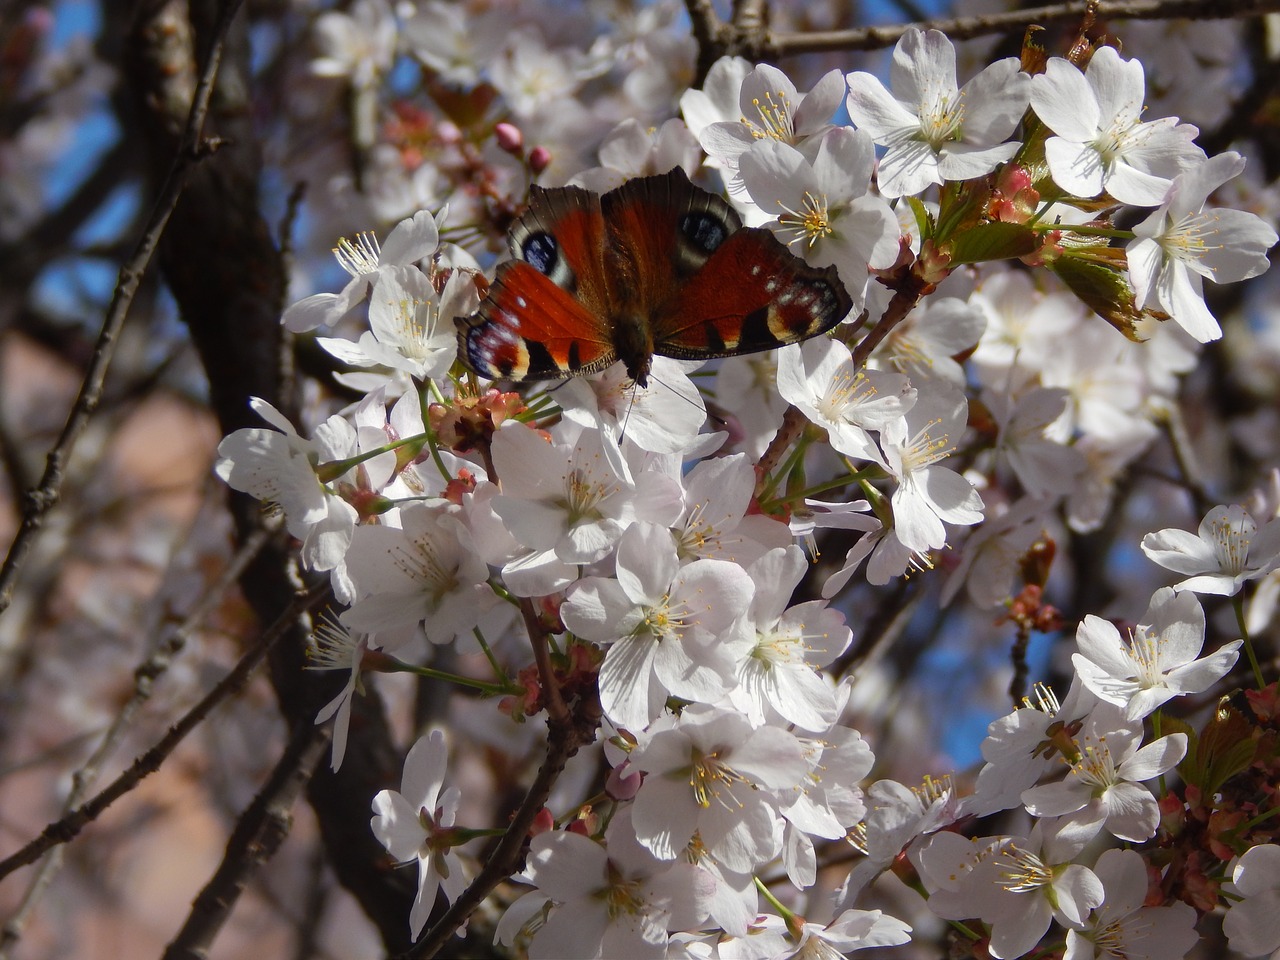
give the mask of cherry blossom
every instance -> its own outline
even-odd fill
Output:
[[[1074,736],[1086,716],[1099,701],[1076,678],[1062,703],[1047,686],[1037,685],[1034,699],[1024,698],[1024,706],[990,723],[980,749],[985,762],[979,773],[974,793],[963,801],[964,811],[981,817],[1020,806],[1022,794],[1037,783],[1046,773],[1066,760],[1065,751],[1074,748]]]
[[[792,539],[786,526],[771,517],[749,512],[755,484],[755,472],[745,455],[734,454],[704,460],[685,475],[678,514],[670,519],[669,524],[680,559],[704,558],[728,560],[746,567],[770,549],[787,546]]]
[[[437,890],[442,889],[451,902],[466,888],[468,881],[462,860],[454,849],[452,830],[461,794],[456,786],[442,790],[447,764],[448,750],[443,732],[435,730],[417,741],[406,756],[400,791],[382,790],[373,799],[374,816],[371,821],[371,829],[393,858],[401,862],[417,862],[419,870],[418,889],[409,918],[410,928],[416,940],[434,907]]]
[[[1128,720],[1141,719],[1175,696],[1201,692],[1227,673],[1235,663],[1242,640],[1230,641],[1208,656],[1196,659],[1204,643],[1205,620],[1203,611],[1194,594],[1161,587],[1153,596],[1147,612],[1126,644],[1114,624],[1089,614],[1077,630],[1077,642],[1080,652],[1072,655],[1072,662],[1085,685],[1102,700],[1125,708]]]
[[[964,541],[960,561],[943,586],[942,601],[949,604],[963,585],[971,601],[982,609],[1002,606],[1011,600],[1020,566],[1028,550],[1041,537],[1053,499],[1045,496],[1026,496],[1012,505],[990,504],[986,507],[986,518]]]
[[[930,910],[942,918],[958,920],[977,916],[991,926],[989,953],[997,960],[1021,957],[1034,947],[1048,930],[1053,918],[1068,926],[1079,926],[1103,900],[1103,887],[1097,876],[1088,868],[1073,861],[1083,847],[1085,840],[1049,821],[1039,821],[1027,837],[997,837],[969,840],[953,833],[938,833],[914,857],[929,892]]]
[[[1232,885],[1240,900],[1231,904],[1223,921],[1223,928],[1232,949],[1247,957],[1270,955],[1273,959],[1280,947],[1280,845],[1264,844],[1252,848],[1243,854],[1235,864],[1231,874]]]
[[[904,546],[913,552],[942,547],[946,541],[944,522],[967,525],[981,521],[982,498],[969,480],[939,464],[955,451],[966,424],[967,403],[962,392],[938,380],[932,384],[902,419],[885,424],[880,440],[886,469],[899,482],[892,499],[896,535]]]
[[[1071,490],[1086,466],[1080,452],[1051,435],[1066,411],[1070,398],[1067,392],[1059,388],[1033,388],[1017,398],[994,390],[982,393],[982,400],[999,428],[996,455],[1010,466],[1027,494],[1033,497],[1049,494],[1064,494]]]
[[[456,356],[456,332],[451,324],[452,317],[473,312],[477,302],[474,283],[460,273],[451,274],[442,294],[437,295],[429,279],[415,266],[392,266],[381,268],[373,285],[369,309],[370,330],[362,333],[357,343],[337,338],[316,338],[319,344],[339,360],[358,367],[379,366],[402,372],[419,380],[444,377]]]
[[[916,392],[902,375],[872,370],[854,370],[850,350],[838,341],[818,338],[780,351],[777,379],[779,393],[804,413],[811,421],[828,430],[833,448],[852,457],[864,460],[880,460],[880,454],[869,431],[882,429],[896,421],[916,402]]]
[[[1271,518],[1261,529],[1242,506],[1233,505],[1213,507],[1200,522],[1197,536],[1172,527],[1144,535],[1141,546],[1144,553],[1155,562],[1175,572],[1192,575],[1174,585],[1174,589],[1228,596],[1236,594],[1244,582],[1265,576],[1280,565],[1280,519]]]
[[[832,127],[832,120],[843,94],[843,86],[839,71],[828,71],[808,93],[800,94],[791,80],[781,71],[769,64],[759,64],[743,78],[739,95],[739,113],[735,120],[712,122],[695,131],[702,146],[712,160],[726,172],[727,187],[732,195],[744,193],[744,185],[738,170],[740,158],[755,143],[766,140],[801,148],[807,153],[821,135]],[[726,72],[720,82],[725,84],[733,72]]]
[[[981,342],[987,322],[986,313],[977,305],[952,296],[945,296],[925,301],[915,309],[892,331],[874,357],[886,362],[916,382],[937,377],[962,387],[965,381],[964,368],[953,358],[968,353]]]
[[[834,265],[852,298],[854,314],[861,310],[868,269],[891,268],[899,253],[899,233],[896,219],[885,200],[868,193],[875,151],[867,134],[845,128],[832,128],[819,139],[811,160],[790,145],[772,140],[758,141],[739,157],[739,170],[747,192],[765,215],[774,217],[764,224],[798,256],[817,266]]]
[[[888,149],[880,163],[878,181],[881,192],[890,197],[917,194],[930,185],[982,176],[1013,156],[1020,144],[1006,141],[1020,121],[1028,102],[1030,78],[1021,72],[1017,58],[1006,58],[990,65],[959,89],[956,81],[955,48],[946,36],[937,30],[922,31],[913,27],[905,32],[895,48],[891,70],[892,93],[872,74],[860,72],[849,73],[847,107],[855,125]]]
[[[709,703],[725,694],[736,666],[734,650],[719,640],[753,595],[753,582],[740,566],[723,560],[699,559],[681,567],[670,534],[658,525],[638,523],[629,528],[619,544],[617,554],[617,578],[585,577],[570,591],[560,614],[566,626],[584,640],[610,644],[601,667],[599,682],[601,702],[607,715],[620,726],[639,731],[660,715],[669,694]]]
[[[713,880],[688,863],[665,864],[656,859],[622,829],[611,830],[606,844],[566,831],[553,831],[533,837],[525,872],[526,879],[537,886],[541,894],[527,894],[549,904],[546,918],[529,943],[528,956],[533,960],[545,960],[581,956],[665,957],[668,931],[694,927],[706,917]]]
[[[789,878],[798,888],[805,889],[817,881],[817,854],[813,838],[842,839],[867,815],[864,794],[859,784],[870,772],[875,760],[870,747],[857,731],[836,724],[812,737],[799,738],[811,768],[804,779],[790,790],[791,802],[783,805],[780,810],[786,822],[782,859]],[[842,706],[847,699],[849,685],[843,683],[837,697]]]
[[[331,754],[331,770],[338,771],[345,756],[349,730],[352,700],[356,691],[363,692],[360,672],[365,653],[369,648],[368,638],[362,634],[353,634],[336,619],[328,618],[314,632],[314,646],[308,649],[308,670],[346,670],[348,677],[342,690],[318,712],[315,721],[318,725],[334,718]]]
[[[388,235],[385,244],[380,245],[374,233],[362,232],[352,240],[343,238],[333,252],[339,264],[352,278],[339,294],[317,293],[293,304],[284,311],[283,323],[292,333],[306,332],[322,325],[333,325],[363,299],[386,267],[409,266],[431,256],[439,244],[439,227],[447,215],[445,210],[437,218],[423,210],[401,221]]]
[[[642,388],[632,383],[621,363],[588,378],[575,378],[556,388],[556,397],[563,407],[566,419],[629,440],[643,450],[670,454],[681,453],[691,445],[706,419],[705,401],[688,376],[692,363],[654,356],[649,376],[649,387]]]
[[[1167,311],[1197,341],[1207,342],[1221,337],[1221,329],[1204,302],[1202,287],[1204,278],[1219,283],[1233,282],[1259,275],[1269,268],[1267,253],[1278,241],[1275,230],[1256,215],[1247,211],[1220,208],[1204,209],[1209,196],[1245,169],[1245,160],[1236,153],[1223,153],[1173,178],[1161,207],[1134,227],[1135,239],[1125,249],[1138,307],[1151,305]]]
[[[1189,952],[1198,939],[1195,929],[1196,914],[1193,908],[1181,901],[1165,906],[1147,906],[1148,876],[1145,862],[1137,851],[1112,849],[1102,853],[1093,869],[1103,888],[1104,900],[1080,927],[1067,930],[1065,960],[1178,960]]]
[[[609,553],[625,529],[636,487],[617,453],[607,453],[605,447],[615,444],[608,435],[596,429],[582,429],[573,443],[552,443],[522,424],[512,423],[497,432],[493,444],[493,459],[503,492],[494,502],[494,510],[507,524],[518,541],[535,550],[548,551],[566,565],[597,560]]]
[[[359,527],[349,552],[349,569],[359,598],[343,616],[344,624],[376,637],[383,646],[398,646],[420,629],[433,644],[444,644],[468,633],[498,601],[487,583],[489,570],[471,543],[470,534],[450,507],[416,502],[399,509],[399,527],[384,525]]]
[[[853,638],[842,613],[828,609],[825,601],[809,601],[788,608],[788,604],[808,565],[799,546],[772,549],[746,568],[755,585],[751,605],[732,631],[742,633],[742,640],[733,642],[749,648],[738,664],[736,698],[752,721],[761,724],[770,708],[789,721],[811,731],[829,727],[837,718],[837,703],[834,691],[814,672],[842,654]]]
[[[794,948],[773,954],[775,960],[794,958],[798,960],[833,960],[859,950],[874,947],[889,947],[909,942],[911,929],[909,925],[878,910],[846,910],[826,925],[809,922],[800,923],[800,942]]]
[[[1137,60],[1123,60],[1113,47],[1103,46],[1095,50],[1085,73],[1064,58],[1050,58],[1044,73],[1032,79],[1030,105],[1040,119],[1057,135],[1047,140],[1045,151],[1051,174],[1059,187],[1078,197],[1093,197],[1105,191],[1118,201],[1149,207],[1161,203],[1173,177],[1203,160],[1203,151],[1191,142],[1199,130],[1172,117],[1142,122],[1145,87],[1143,65]]]
[[[866,790],[867,815],[858,829],[850,837],[866,856],[855,863],[840,892],[838,903],[841,908],[853,905],[866,887],[882,873],[906,850],[914,849],[921,839],[943,829],[955,821],[962,811],[950,783],[927,778],[921,788],[911,788],[895,781],[879,780]]]
[[[706,850],[727,868],[748,873],[779,854],[781,792],[796,785],[808,771],[801,743],[789,732],[773,726],[753,728],[741,714],[695,703],[667,723],[654,726],[630,758],[632,764],[647,775],[634,803],[633,820],[637,839],[661,860],[673,860],[696,832]]]
[[[1137,843],[1154,837],[1161,815],[1154,795],[1138,784],[1169,772],[1186,755],[1187,735],[1177,732],[1142,746],[1143,730],[1140,721],[1125,721],[1119,708],[1103,703],[1086,719],[1080,733],[1074,737],[1074,755],[1062,757],[1069,765],[1066,779],[1025,790],[1021,798],[1029,813],[1038,817],[1068,817],[1072,827],[1091,837],[1103,828],[1119,839]]]
[[[233,432],[219,444],[215,472],[232,488],[246,492],[282,510],[289,533],[303,541],[302,555],[305,563],[314,570],[330,570],[342,564],[356,524],[357,510],[322,481],[315,471],[318,465],[352,456],[356,451],[356,430],[341,416],[330,417],[316,431],[314,440],[303,439],[286,417],[265,401],[254,397],[250,406],[275,429],[247,428]]]

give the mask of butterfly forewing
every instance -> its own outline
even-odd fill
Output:
[[[528,263],[601,316],[608,313],[609,301],[604,262],[608,243],[600,196],[579,187],[545,189],[533,186],[529,207],[514,223],[508,235],[508,243],[513,257]]]
[[[549,189],[533,187],[529,207],[512,226],[508,240],[514,260],[500,266],[487,297],[474,317],[458,318],[460,354],[474,371],[493,379],[548,379],[600,370],[616,361],[608,319],[611,309],[604,265],[607,238],[598,195],[577,187]]]

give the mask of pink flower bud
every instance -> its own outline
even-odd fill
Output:
[[[549,166],[552,159],[550,151],[546,148],[542,146],[536,146],[530,152],[528,158],[528,163],[531,170],[535,175],[541,173]]]
[[[641,774],[628,765],[612,769],[607,776],[605,787],[606,794],[612,799],[619,801],[632,799],[637,793],[643,778]]]
[[[523,135],[521,130],[513,124],[502,122],[496,125],[494,129],[495,138],[500,148],[506,152],[519,156],[523,149]]]

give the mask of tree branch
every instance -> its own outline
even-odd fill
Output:
[[[100,815],[116,800],[130,791],[147,776],[155,772],[179,744],[222,702],[241,690],[272,647],[294,627],[296,619],[330,596],[327,586],[298,597],[280,617],[241,658],[228,674],[216,685],[151,748],[135,760],[132,765],[96,796],[61,819],[47,826],[41,835],[0,862],[0,881],[18,868],[34,862],[48,851],[71,840]]]
[[[116,341],[140,283],[181,196],[191,167],[208,151],[203,145],[203,130],[225,38],[242,0],[224,0],[209,57],[197,86],[179,148],[138,245],[122,267],[88,370],[63,430],[49,454],[40,484],[25,497],[22,522],[0,571],[0,616],[10,606],[19,571],[45,518],[58,502],[66,461],[101,399],[103,386]]]
[[[64,814],[74,811],[97,779],[102,765],[116,749],[137,712],[150,697],[155,681],[166,672],[171,662],[185,647],[188,640],[270,537],[268,531],[261,530],[242,545],[230,563],[192,611],[170,635],[157,643],[151,655],[134,671],[135,683],[133,694],[121,708],[97,747],[72,778],[72,787],[63,805]],[[0,931],[0,960],[8,960],[13,946],[20,940],[27,920],[62,865],[63,846],[57,846],[44,856],[18,908]]]
[[[267,782],[241,817],[229,840],[221,864],[195,900],[187,921],[163,954],[164,960],[205,960],[214,938],[225,923],[254,870],[272,857],[287,835],[292,824],[291,808],[305,787],[330,741],[329,728],[303,723],[296,727],[284,752]]]
[[[1228,19],[1259,16],[1280,10],[1280,0],[1103,0],[1095,5],[1098,18],[1117,19]],[[1081,18],[1089,5],[1085,2],[1072,2],[993,14],[924,21],[913,26],[940,30],[955,41],[1024,29],[1029,25],[1068,22]],[[805,53],[879,49],[895,44],[912,24],[897,25],[763,38],[761,49],[764,59],[773,59]]]

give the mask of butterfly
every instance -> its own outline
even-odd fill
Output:
[[[681,168],[666,174],[636,178],[602,195],[574,186],[548,189],[532,186],[529,206],[510,229],[508,240],[513,259],[500,265],[487,295],[473,316],[457,318],[459,354],[473,371],[492,379],[539,380],[591,374],[621,360],[634,383],[645,387],[654,354],[690,360],[742,355],[801,341],[828,331],[849,314],[853,302],[833,267],[815,268],[796,256],[768,230],[745,227],[727,200],[694,186]]]

